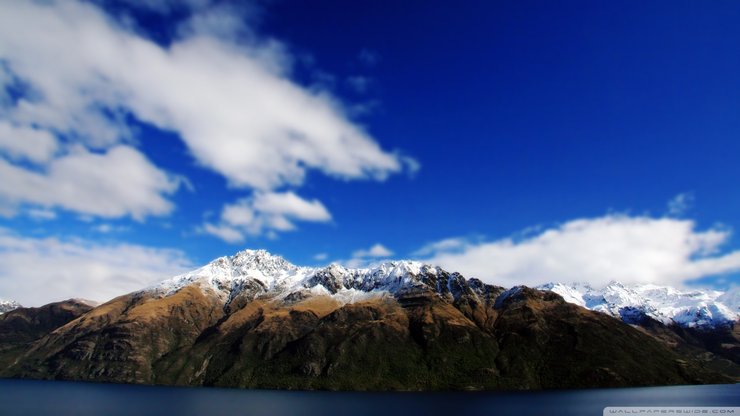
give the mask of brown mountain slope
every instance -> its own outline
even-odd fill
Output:
[[[7,370],[5,375],[69,379],[149,383],[153,378],[151,363],[155,362],[171,350],[191,345],[197,336],[208,327],[212,325],[223,315],[222,306],[214,299],[196,288],[185,288],[173,296],[162,298],[157,298],[141,293],[117,297],[59,328],[33,344],[16,365]]]
[[[676,325],[667,326],[649,318],[645,318],[639,324],[638,328],[651,335],[679,354],[693,357],[705,367],[732,377],[736,382],[740,382],[740,322],[730,326],[722,326],[714,328],[686,328]]]
[[[614,318],[566,303],[556,294],[521,287],[501,294],[504,289],[451,275],[442,275],[443,283],[424,278],[425,288],[368,297],[364,300],[344,305],[332,297],[295,294],[282,298],[260,290],[250,291],[225,307],[223,296],[193,284],[167,296],[144,292],[119,297],[92,310],[32,343],[26,351],[16,357],[16,363],[0,372],[4,376],[140,383],[302,389],[394,390],[485,389],[531,389],[714,383],[731,382],[729,378],[702,368],[693,360],[676,352],[654,338]]]
[[[72,299],[65,301],[53,303],[37,308],[18,308],[4,314],[0,315],[0,364],[4,367],[8,365],[8,360],[14,359],[25,347],[29,343],[45,335],[89,311],[94,308],[89,304],[82,301]]]

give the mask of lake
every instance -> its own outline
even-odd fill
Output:
[[[249,390],[210,388],[191,388],[85,383],[79,382],[0,379],[0,416],[21,415],[165,415],[292,415],[323,416],[346,415],[358,416],[369,415],[403,415],[407,416],[440,414],[468,416],[479,415],[535,415],[558,416],[601,415],[606,406],[740,406],[740,384],[732,385],[688,386],[616,389],[531,392],[390,393],[327,392]]]

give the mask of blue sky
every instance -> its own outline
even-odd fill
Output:
[[[527,2],[383,2],[282,1],[236,4],[204,0],[151,2],[146,7],[123,1],[3,4],[0,38],[0,176],[0,296],[30,304],[73,295],[105,299],[247,247],[266,248],[298,264],[315,265],[336,261],[354,265],[390,258],[419,258],[501,285],[542,283],[553,280],[585,280],[597,285],[611,280],[678,285],[705,283],[719,288],[737,284],[740,256],[734,230],[740,226],[739,164],[740,40],[740,3],[726,1],[698,2]]]

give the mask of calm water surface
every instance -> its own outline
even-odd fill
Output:
[[[625,389],[500,393],[371,393],[315,392],[162,387],[68,382],[0,379],[0,415],[106,415],[299,415],[322,416],[345,415],[359,416],[368,415],[466,415],[534,415],[559,416],[602,415],[603,408],[609,406],[740,406],[740,385],[687,386]]]

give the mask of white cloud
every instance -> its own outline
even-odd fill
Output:
[[[16,160],[26,160],[38,163],[45,162],[51,159],[58,148],[57,139],[47,131],[37,129],[29,127],[19,127],[0,120],[0,153],[4,153],[10,158]]]
[[[203,225],[202,231],[206,233],[217,237],[229,243],[235,244],[244,241],[245,237],[245,233],[239,229],[226,225],[216,225],[209,223]]]
[[[240,2],[236,3],[220,2],[206,2],[199,4],[191,4],[188,8],[191,12],[188,18],[179,23],[176,31],[181,37],[202,34],[213,36],[232,42],[244,42],[248,39],[255,40],[257,35],[252,31],[252,26],[255,26],[262,14],[261,5],[254,2]]]
[[[318,253],[312,258],[317,261],[323,261],[327,260],[329,256],[328,253]]]
[[[348,179],[384,179],[390,174],[401,171],[406,163],[401,155],[385,152],[364,129],[348,120],[341,105],[325,92],[307,90],[289,80],[290,68],[282,45],[274,41],[254,39],[247,45],[239,47],[222,39],[219,33],[210,33],[207,24],[164,48],[115,23],[94,5],[74,1],[50,2],[0,2],[0,56],[17,76],[32,86],[34,94],[3,110],[5,116],[21,127],[32,125],[78,138],[88,146],[107,148],[132,137],[122,117],[129,112],[142,120],[179,134],[198,163],[223,175],[232,186],[265,190],[302,183],[307,170],[315,169],[332,176]]]
[[[80,213],[106,217],[118,217],[129,215],[136,219],[140,220],[149,215],[162,215],[170,212],[174,206],[163,195],[171,194],[178,189],[180,181],[157,168],[137,150],[128,146],[116,146],[103,153],[92,153],[81,147],[73,148],[68,155],[52,160],[42,171],[29,170],[0,159],[0,205],[11,208],[28,203],[50,208],[58,207]]]
[[[467,242],[454,239],[446,240],[427,248],[425,260],[464,274],[468,277],[477,277],[491,283],[507,286],[520,284],[535,285],[551,281],[562,282],[588,282],[594,285],[603,285],[613,280],[629,283],[648,283],[680,285],[689,280],[714,275],[740,271],[740,250],[721,255],[720,248],[731,236],[728,230],[714,228],[698,232],[693,221],[670,218],[633,217],[622,215],[608,215],[600,218],[574,220],[521,239],[508,238],[489,242]]]
[[[107,223],[102,223],[92,227],[93,230],[99,233],[105,234],[128,231],[130,228],[126,226],[109,224]]]
[[[150,0],[146,1],[134,0],[122,0],[122,2],[136,8],[164,14],[168,14],[177,11],[181,11],[189,9],[197,10],[205,8],[211,3],[211,0]]]
[[[453,237],[427,244],[413,253],[414,256],[423,257],[432,255],[436,253],[445,252],[445,253],[456,252],[464,249],[471,245],[470,241],[463,237]]]
[[[202,231],[216,236],[230,243],[242,242],[248,235],[257,236],[267,232],[278,232],[291,231],[296,228],[294,221],[315,222],[327,222],[331,220],[331,215],[324,205],[318,200],[306,200],[292,192],[257,192],[252,197],[242,199],[233,204],[225,205],[222,211],[219,224],[206,223],[203,227]]]
[[[129,244],[114,244],[104,245],[79,239],[35,238],[20,236],[5,229],[0,229],[0,297],[17,300],[25,306],[37,306],[51,302],[76,297],[102,301],[139,289],[192,268],[192,264],[183,253],[177,250],[154,248]]]
[[[377,258],[390,257],[395,253],[380,243],[376,243],[368,249],[357,250],[353,252],[352,257],[356,259],[363,258]]]
[[[685,192],[677,195],[668,202],[668,210],[667,214],[670,216],[677,217],[683,216],[693,206],[695,198],[693,193],[689,192]]]
[[[310,201],[303,199],[292,192],[286,192],[282,193],[258,193],[254,199],[253,206],[256,211],[261,213],[288,217],[306,221],[317,221],[322,222],[331,220],[331,216],[327,210],[320,201],[314,199]]]
[[[365,268],[372,267],[388,260],[389,257],[394,255],[394,252],[382,244],[380,243],[376,243],[366,249],[359,249],[352,252],[351,258],[338,260],[337,263],[349,268]]]
[[[26,213],[29,217],[35,220],[39,221],[52,220],[57,218],[57,215],[55,211],[48,209],[29,209]]]

